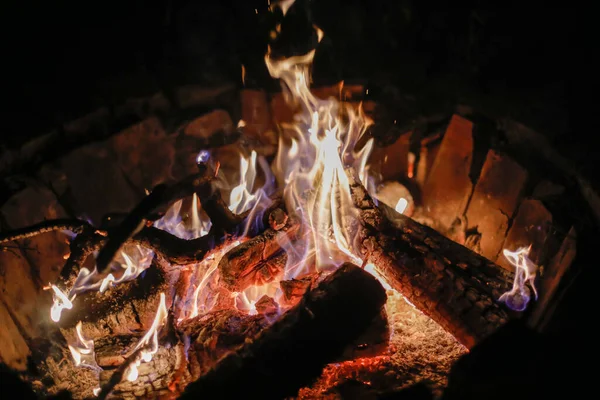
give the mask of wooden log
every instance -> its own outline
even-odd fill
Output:
[[[352,170],[347,170],[350,179],[353,202],[359,211],[360,226],[357,233],[355,246],[374,264],[377,271],[412,303],[458,339],[461,343],[469,348],[494,331],[509,319],[507,313],[496,301],[512,284],[513,275],[472,251],[452,241],[433,229],[424,226],[384,205],[376,206]]]
[[[295,395],[300,388],[308,384],[320,374],[324,366],[341,355],[345,346],[360,335],[379,312],[386,299],[385,291],[379,282],[365,271],[351,264],[345,264],[328,277],[276,322],[236,352],[220,360],[218,364],[199,379],[187,387],[180,399],[205,398],[236,399],[243,398],[279,399]]]
[[[219,269],[222,282],[229,290],[240,291],[257,282],[257,280],[265,283],[269,281],[267,277],[272,276],[272,280],[277,276],[276,269],[284,270],[280,267],[285,267],[285,257],[280,244],[283,237],[287,237],[291,241],[300,230],[300,224],[297,219],[288,219],[286,226],[277,231],[270,228],[266,230],[261,234],[249,240],[230,250],[219,262]],[[261,271],[265,272],[263,267],[269,268],[273,273],[265,275],[263,273],[262,279],[258,277]],[[273,258],[277,258],[271,262],[268,261]]]

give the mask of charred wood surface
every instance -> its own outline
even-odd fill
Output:
[[[345,264],[322,282],[276,322],[239,350],[220,360],[218,364],[198,380],[187,387],[181,399],[204,398],[239,399],[244,398],[279,399],[295,395],[300,388],[308,384],[319,375],[326,364],[341,356],[345,347],[365,331],[369,324],[380,311],[386,299],[385,290],[373,276],[352,264]]]
[[[219,264],[219,269],[223,284],[230,290],[240,291],[251,285],[266,283],[273,280],[284,270],[287,258],[280,244],[282,240],[292,240],[300,230],[300,222],[294,219],[289,219],[284,227],[279,230],[269,229],[234,248],[224,255]]]
[[[508,320],[507,310],[496,301],[511,285],[513,280],[512,274],[463,246],[448,239],[438,232],[394,211],[383,205],[377,207],[353,173],[348,171],[351,181],[351,188],[353,200],[360,213],[360,226],[356,244],[386,279],[418,308],[451,333],[464,345],[469,348],[493,332]]]

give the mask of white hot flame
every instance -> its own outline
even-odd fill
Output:
[[[159,347],[158,340],[158,334],[160,329],[166,322],[168,315],[165,298],[165,293],[160,293],[160,302],[153,323],[147,332],[137,344],[132,351],[133,353],[141,349],[139,356],[130,364],[125,374],[128,381],[132,382],[136,380],[138,376],[138,368],[142,362],[148,362],[152,360],[153,355],[157,352]]]
[[[111,266],[112,271],[106,277],[102,277],[95,268],[91,271],[84,267],[82,267],[73,285],[67,294],[54,285],[50,285],[53,291],[53,304],[51,307],[51,319],[55,322],[61,321],[60,320],[63,309],[73,309],[73,302],[77,295],[87,291],[96,290],[103,292],[115,285],[134,279],[150,266],[154,253],[150,250],[136,245],[128,248],[120,253]]]
[[[534,283],[537,267],[528,257],[532,245],[520,248],[515,251],[504,249],[503,252],[504,257],[516,268],[515,273],[515,277],[512,289],[501,296],[499,300],[504,302],[510,308],[515,311],[524,311],[530,300],[530,291],[527,285],[528,282],[533,290],[535,299],[537,300],[538,294]]]
[[[203,211],[199,200],[195,192],[192,197],[191,205],[188,212],[182,213],[183,200],[179,200],[170,207],[162,218],[158,220],[154,223],[154,227],[164,230],[180,238],[188,240],[198,238],[208,234],[212,224],[208,216]]]
[[[333,98],[322,100],[313,95],[309,89],[311,63],[315,54],[314,50],[305,55],[274,61],[268,52],[265,60],[271,76],[281,79],[286,98],[302,111],[295,116],[295,123],[282,126],[284,133],[280,138],[278,153],[273,167],[280,187],[283,187],[287,210],[296,212],[308,226],[305,243],[302,250],[298,250],[298,245],[281,244],[288,254],[286,280],[309,271],[313,267],[303,260],[314,259],[316,269],[320,270],[335,267],[347,260],[360,261],[353,248],[351,225],[357,220],[357,212],[351,199],[349,183],[345,168],[352,165],[363,182],[367,186],[366,162],[372,147],[371,139],[357,152],[356,145],[372,121],[365,116],[361,108],[357,111],[349,105],[342,106]],[[295,268],[292,274],[291,265]]]
[[[395,207],[395,211],[401,214],[403,214],[406,209],[408,205],[408,201],[404,198],[400,198],[397,203]]]
[[[94,370],[101,370],[95,359],[94,346],[94,340],[87,340],[83,337],[82,328],[82,322],[80,321],[76,326],[76,342],[68,345],[68,346],[76,366],[88,367]]]

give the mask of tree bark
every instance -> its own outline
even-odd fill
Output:
[[[205,398],[236,399],[245,398],[279,399],[294,395],[302,387],[307,385],[320,374],[326,364],[333,361],[343,353],[344,348],[362,333],[380,311],[386,300],[385,290],[375,278],[363,270],[351,264],[345,264],[322,282],[276,322],[236,352],[220,360],[218,364],[199,379],[187,387],[180,399]]]
[[[367,192],[351,170],[347,170],[351,183],[352,199],[360,214],[355,246],[375,265],[375,269],[396,289],[400,291],[410,302],[452,334],[464,345],[469,348],[493,332],[508,320],[507,310],[496,301],[512,284],[513,278],[512,274],[483,257],[445,237],[436,231],[422,225],[384,205],[376,206]]]

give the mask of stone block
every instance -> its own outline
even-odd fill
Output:
[[[64,124],[63,128],[67,136],[75,137],[98,136],[108,133],[108,126],[110,118],[110,113],[109,109],[105,107],[102,107],[82,117]]]
[[[69,217],[50,190],[40,185],[31,185],[14,195],[2,206],[1,211],[3,217],[10,229],[16,229],[26,227],[47,220]],[[36,274],[35,280],[43,285],[55,282],[59,275],[65,261],[63,256],[69,252],[69,246],[66,241],[67,237],[64,233],[55,231],[42,234],[18,241],[24,255],[30,263],[33,270]]]
[[[32,269],[29,263],[17,247],[15,242],[11,242],[4,244],[7,246],[0,251],[0,304],[4,303],[23,333],[29,338],[33,338],[37,337],[40,331],[40,324],[49,319],[49,308],[45,309],[41,306],[40,297],[40,288],[36,283]]]
[[[0,300],[0,361],[13,369],[20,371],[26,370],[27,358],[30,352],[29,347],[19,331],[8,311],[2,302]]]
[[[447,231],[455,220],[464,213],[473,187],[469,175],[473,154],[473,122],[454,114],[447,128],[423,189],[423,208],[426,215],[437,222],[438,228],[441,232]]]
[[[520,247],[525,247],[531,245],[531,250],[528,257],[535,263],[539,265],[549,259],[547,244],[550,234],[553,222],[552,214],[546,208],[541,201],[533,199],[524,199],[519,206],[518,210],[502,247],[502,248],[514,251]],[[514,272],[514,268],[500,252],[496,262],[501,266]]]
[[[528,175],[527,171],[509,157],[490,149],[487,156],[466,212],[468,230],[476,228],[481,237],[479,244],[481,254],[491,260],[496,260],[506,236],[508,227],[524,188]]]
[[[127,180],[108,142],[98,142],[79,148],[61,159],[61,167],[66,173],[68,180],[73,203],[72,206],[78,217],[86,216],[95,224],[99,224],[106,213],[128,213],[144,195],[144,191],[135,191]],[[150,156],[149,162],[155,162]]]
[[[168,136],[159,120],[155,117],[150,117],[138,123],[111,137],[108,143],[115,156],[118,166],[139,193],[143,193],[144,189],[150,189],[158,184],[172,180],[172,170],[175,158],[174,138]]]

